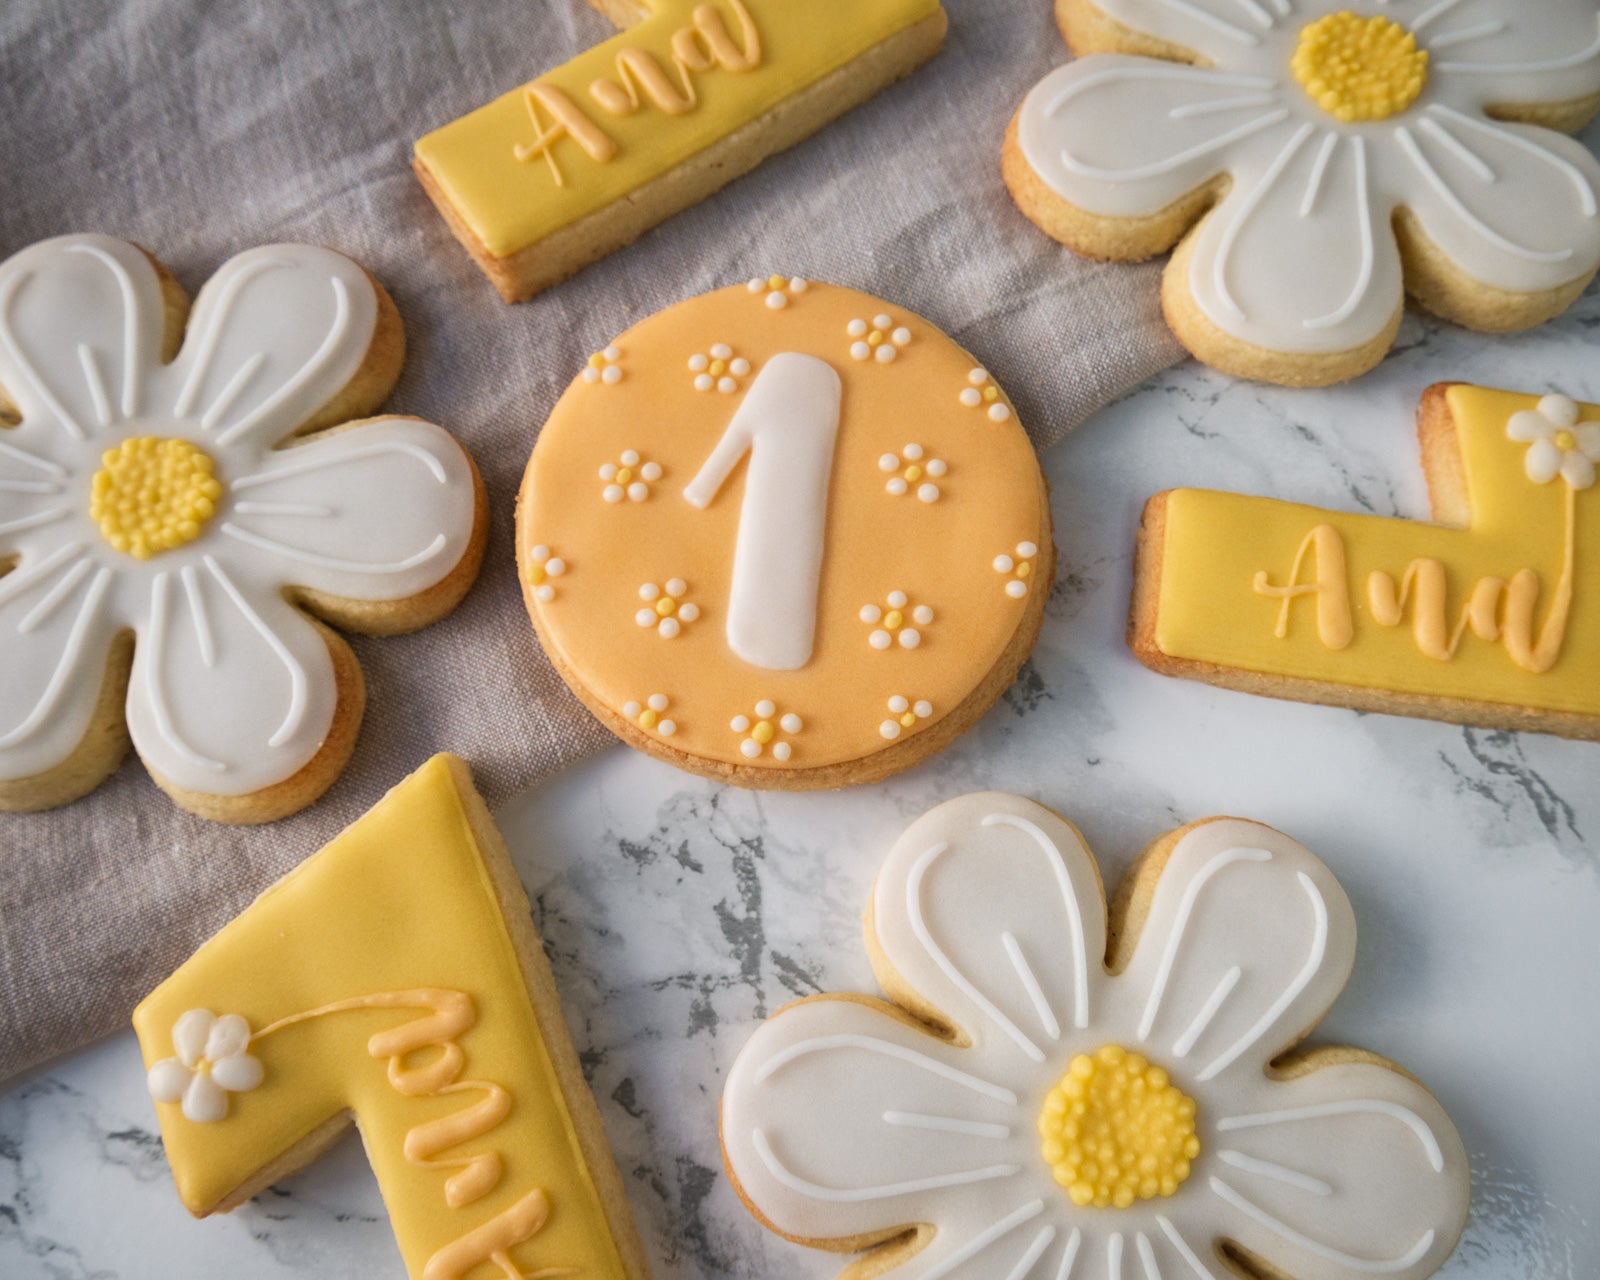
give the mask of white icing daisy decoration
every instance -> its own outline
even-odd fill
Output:
[[[894,361],[898,355],[912,340],[911,330],[902,325],[896,325],[894,319],[886,313],[880,313],[869,321],[858,317],[848,322],[846,332],[850,340],[849,353],[854,360],[863,362],[871,360],[884,364]]]
[[[531,548],[529,557],[530,563],[527,576],[528,583],[533,589],[535,598],[543,603],[548,603],[556,598],[555,580],[565,575],[568,569],[566,561],[543,543]]]
[[[903,732],[915,728],[918,723],[930,717],[933,712],[932,704],[926,700],[918,700],[914,702],[902,695],[893,695],[886,701],[890,717],[883,720],[879,727],[880,736],[891,741],[900,737]]]
[[[1573,490],[1588,489],[1596,483],[1596,464],[1600,462],[1600,422],[1579,422],[1581,410],[1576,401],[1564,395],[1543,396],[1535,410],[1519,411],[1510,418],[1506,432],[1513,441],[1530,443],[1525,455],[1525,471],[1532,482],[1546,484],[1560,475]]]
[[[981,367],[975,367],[968,373],[967,384],[960,391],[958,397],[961,404],[970,408],[983,408],[989,420],[998,423],[1006,421],[1012,416],[1009,406],[1002,400],[999,386],[995,384],[987,370]]]
[[[767,752],[778,762],[786,762],[792,757],[792,745],[786,738],[802,733],[804,726],[802,718],[793,712],[779,713],[777,704],[768,698],[757,702],[753,708],[754,716],[739,714],[730,721],[730,729],[741,736],[740,752],[747,759],[757,759]]]
[[[1522,326],[1548,318],[1574,298],[1600,262],[1600,165],[1585,145],[1537,122],[1543,113],[1563,120],[1600,90],[1600,10],[1589,0],[1095,0],[1094,8],[1123,50],[1081,57],[1047,75],[1027,96],[1018,114],[1018,148],[1033,176],[1090,217],[1126,220],[1149,218],[1185,201],[1197,223],[1174,262],[1205,321],[1227,339],[1269,351],[1312,355],[1388,349],[1408,291],[1442,314],[1480,329],[1497,324],[1472,285],[1529,299],[1561,294],[1561,300],[1527,308]],[[1153,41],[1191,55],[1183,63],[1134,53]],[[1137,257],[1170,247],[1151,242]]]
[[[598,476],[603,483],[602,497],[605,502],[615,504],[627,499],[634,502],[642,502],[650,496],[650,485],[661,478],[663,470],[659,463],[644,459],[638,450],[624,450],[616,462],[608,461],[599,468]]]
[[[384,416],[347,423],[328,413],[398,323],[364,269],[339,253],[303,245],[275,245],[243,252],[222,265],[196,297],[176,351],[164,350],[169,302],[158,269],[141,248],[109,236],[73,235],[34,244],[0,264],[0,387],[21,421],[0,431],[0,567],[0,712],[0,786],[56,771],[86,740],[105,679],[134,639],[124,710],[132,743],[152,774],[172,790],[227,802],[273,788],[309,765],[329,740],[340,696],[334,642],[299,604],[315,592],[323,619],[360,613],[338,602],[401,602],[439,586],[469,555],[476,523],[477,485],[468,455],[443,429],[415,418]]]
[[[590,355],[581,374],[583,380],[590,384],[614,385],[622,381],[623,373],[621,362],[623,353],[619,347],[612,344]]]
[[[809,286],[807,281],[798,277],[785,277],[774,274],[765,279],[755,278],[750,280],[747,287],[750,294],[762,297],[765,305],[772,310],[781,310],[787,307],[793,299],[797,299],[806,292]]]
[[[670,707],[670,700],[666,695],[657,693],[649,696],[643,704],[631,699],[622,706],[622,714],[647,732],[653,732],[662,737],[671,737],[676,733],[678,726],[674,720],[665,716]]]
[[[1304,1280],[1425,1280],[1450,1256],[1467,1218],[1471,1176],[1461,1139],[1439,1102],[1405,1071],[1358,1050],[1319,1050],[1283,1059],[1328,1010],[1353,968],[1357,936],[1351,904],[1326,865],[1286,835],[1254,822],[1215,818],[1167,836],[1152,849],[1154,884],[1113,930],[1096,864],[1074,827],[1046,808],[1014,796],[986,792],[945,803],[913,824],[877,870],[866,919],[870,961],[892,1003],[863,995],[815,995],[784,1007],[757,1029],[729,1070],[721,1105],[722,1150],[737,1191],[766,1226],[793,1239],[849,1249],[848,1241],[878,1242],[848,1273],[922,1280],[1215,1280],[1244,1273],[1221,1259],[1224,1241],[1261,1264],[1261,1273]]]
[[[707,392],[714,390],[724,394],[729,394],[739,389],[743,378],[750,374],[752,367],[749,360],[737,355],[732,347],[725,343],[713,343],[707,353],[696,353],[689,358],[688,367],[693,375],[693,385],[696,391]]]
[[[264,1073],[260,1061],[247,1052],[252,1037],[248,1021],[239,1015],[216,1015],[206,1010],[191,1010],[180,1016],[171,1033],[176,1056],[159,1060],[148,1069],[147,1082],[152,1099],[163,1104],[181,1103],[184,1118],[197,1123],[215,1123],[225,1118],[229,1110],[228,1094],[251,1091],[261,1085]]]
[[[882,651],[898,646],[908,650],[919,647],[923,639],[923,630],[935,621],[934,609],[925,604],[912,605],[908,593],[899,589],[888,592],[883,606],[874,603],[863,606],[859,612],[859,619],[873,628],[868,635],[868,642],[871,648]]]
[[[948,466],[942,459],[927,457],[924,447],[917,443],[907,443],[899,453],[884,453],[878,460],[879,470],[888,476],[885,485],[886,492],[893,496],[901,496],[914,490],[920,500],[926,503],[936,502],[941,497],[941,489],[937,482],[948,473]]]
[[[996,556],[992,562],[992,568],[1006,579],[1003,588],[1006,595],[1014,599],[1022,599],[1028,594],[1036,560],[1039,550],[1037,544],[1031,541],[1018,542],[1014,550],[1014,554],[1004,553]]]
[[[700,615],[699,606],[686,599],[689,589],[686,581],[680,578],[671,578],[663,584],[647,583],[640,586],[637,597],[644,603],[635,613],[635,621],[641,628],[653,628],[662,638],[671,639],[679,636],[683,627],[696,621]]]

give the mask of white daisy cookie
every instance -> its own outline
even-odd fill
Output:
[[[1393,343],[1406,295],[1445,319],[1490,332],[1524,329],[1555,316],[1580,295],[1600,263],[1600,166],[1585,146],[1562,133],[1580,128],[1600,104],[1600,4],[1584,0],[1059,0],[1056,13],[1077,59],[1040,80],[1016,113],[1005,147],[1005,177],[1021,209],[1053,237],[1092,257],[1137,261],[1177,246],[1163,279],[1164,311],[1178,338],[1201,360],[1229,373],[1290,385],[1324,385],[1358,375],[1378,363]]]
[[[488,528],[482,486],[466,451],[438,426],[403,416],[354,421],[376,408],[397,379],[404,349],[400,318],[386,292],[354,261],[326,249],[283,244],[246,251],[222,265],[190,307],[175,280],[138,246],[104,236],[75,235],[37,243],[0,264],[0,406],[11,425],[0,430],[0,755],[0,810],[46,809],[83,796],[115,769],[130,742],[158,784],[186,809],[223,822],[265,822],[309,805],[338,775],[352,751],[363,704],[361,671],[349,647],[325,624],[374,635],[409,631],[448,614],[475,578]]]
[[[627,375],[615,382],[575,379],[540,432],[525,475],[518,511],[518,549],[529,616],[554,665],[593,713],[632,746],[689,770],[753,787],[824,789],[884,777],[935,752],[976,721],[1008,685],[1036,637],[1053,571],[1048,504],[1034,449],[1002,390],[972,357],[933,325],[898,306],[849,289],[774,275],[684,301],[642,321],[608,345],[622,353]],[[641,702],[641,690],[669,700],[676,731],[668,736],[617,709]],[[891,700],[907,704],[886,719]]]
[[[817,995],[786,1007],[759,1028],[730,1068],[720,1110],[723,1153],[736,1191],[763,1224],[800,1243],[842,1252],[871,1250],[846,1273],[917,1280],[991,1280],[1065,1276],[1088,1280],[1219,1280],[1235,1271],[1219,1259],[1222,1243],[1284,1280],[1425,1279],[1449,1258],[1467,1218],[1470,1177],[1462,1141],[1438,1101],[1402,1068],[1363,1050],[1333,1047],[1290,1053],[1339,995],[1355,961],[1355,916],[1329,868],[1291,838],[1258,823],[1217,817],[1166,835],[1145,852],[1109,912],[1095,861],[1073,825],[1038,804],[999,792],[963,796],[926,814],[894,845],[875,878],[865,929],[874,970],[892,1002],[854,995]]]

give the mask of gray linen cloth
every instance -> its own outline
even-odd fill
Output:
[[[998,175],[1003,129],[1030,85],[1067,55],[1044,0],[945,0],[952,22],[944,52],[914,75],[712,198],[527,305],[502,305],[425,197],[408,167],[414,139],[610,35],[613,28],[579,0],[337,0],[7,0],[0,8],[0,257],[53,234],[95,231],[135,240],[164,260],[191,294],[234,252],[277,240],[321,243],[352,255],[385,282],[403,315],[410,345],[406,371],[388,407],[442,423],[471,449],[484,473],[495,512],[491,547],[480,582],[453,617],[412,637],[353,641],[369,682],[369,705],[354,759],[339,783],[312,809],[262,829],[216,827],[175,809],[133,758],[91,797],[50,814],[0,816],[0,1081],[124,1026],[134,1003],[267,885],[300,862],[434,751],[464,756],[493,803],[612,741],[570,695],[541,654],[523,609],[513,566],[512,516],[519,476],[541,423],[588,353],[633,322],[684,297],[774,271],[860,287],[925,315],[971,349],[1008,390],[1039,446],[1054,443],[1092,411],[1182,355],[1159,319],[1156,267],[1110,267],[1074,259],[1018,214]]]

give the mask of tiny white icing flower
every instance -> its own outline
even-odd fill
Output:
[[[1355,959],[1356,922],[1348,899],[1326,865],[1283,833],[1229,818],[1196,824],[1163,844],[1156,882],[1110,959],[1106,899],[1095,861],[1070,823],[1029,800],[988,792],[947,802],[915,822],[877,869],[866,917],[872,967],[895,1004],[861,995],[815,995],[788,1005],[759,1027],[729,1069],[719,1116],[723,1151],[738,1193],[769,1228],[808,1243],[867,1242],[878,1249],[846,1271],[898,1280],[1218,1280],[1236,1273],[1219,1255],[1224,1240],[1263,1264],[1263,1274],[1334,1280],[1425,1280],[1450,1254],[1466,1221],[1471,1178],[1461,1139],[1439,1102],[1404,1071],[1357,1053],[1277,1071],[1282,1055],[1315,1027],[1344,985]]]
[[[635,622],[641,627],[655,629],[660,636],[667,639],[675,638],[681,633],[682,627],[697,620],[700,615],[699,606],[685,599],[689,590],[687,583],[682,578],[671,578],[665,584],[645,583],[638,589],[638,595],[643,604],[635,613]]]
[[[898,326],[890,315],[881,313],[869,320],[859,318],[852,319],[847,326],[847,335],[851,340],[848,353],[857,361],[875,360],[879,363],[887,364],[895,360],[901,350],[912,341],[912,333],[904,326]]]
[[[672,737],[676,732],[678,727],[675,721],[665,715],[671,705],[667,695],[657,693],[649,696],[643,706],[636,700],[627,701],[622,708],[622,714],[648,732],[654,732],[663,737]]]
[[[1000,397],[1000,390],[986,370],[976,366],[968,374],[967,385],[962,388],[958,397],[962,405],[973,408],[986,408],[986,416],[992,421],[998,423],[1006,421],[1011,417],[1011,409]]]
[[[252,1035],[247,1021],[239,1015],[216,1015],[206,1010],[191,1010],[180,1016],[172,1031],[176,1056],[156,1061],[146,1075],[149,1092],[158,1103],[182,1103],[182,1114],[193,1123],[211,1123],[225,1119],[229,1109],[228,1094],[251,1091],[263,1082],[263,1069],[260,1061],[247,1052]]]
[[[1031,541],[1022,541],[1015,546],[1015,555],[1003,553],[994,557],[992,568],[1007,579],[1004,585],[1005,594],[1014,599],[1021,599],[1027,595],[1039,547]]]
[[[873,628],[868,634],[868,643],[873,649],[881,651],[890,649],[896,645],[908,650],[918,648],[923,638],[922,630],[933,623],[935,616],[932,608],[924,604],[912,606],[907,592],[898,589],[889,592],[885,599],[885,605],[867,604],[859,611],[859,619]]]
[[[765,279],[756,278],[750,280],[747,287],[750,294],[763,296],[765,304],[771,310],[781,310],[789,305],[791,298],[796,298],[805,293],[809,286],[807,281],[798,277],[785,278],[779,275],[773,275]]]
[[[620,362],[622,358],[622,350],[613,343],[600,351],[590,355],[581,375],[583,380],[590,384],[614,385],[622,380],[623,372]]]
[[[1587,278],[1600,261],[1600,168],[1587,146],[1549,127],[1505,121],[1496,107],[1515,102],[1524,121],[1540,107],[1570,104],[1600,92],[1600,14],[1591,0],[1294,0],[1096,0],[1117,47],[1182,49],[1184,63],[1119,51],[1077,58],[1047,75],[1027,96],[1018,114],[1018,148],[1035,177],[1080,211],[1114,220],[1153,217],[1180,205],[1195,211],[1176,267],[1206,322],[1234,342],[1307,356],[1389,346],[1408,286],[1460,278],[1462,291],[1499,290],[1525,296],[1563,289]],[[1423,262],[1432,263],[1419,283],[1406,277]]]
[[[531,563],[528,573],[528,583],[533,589],[536,599],[547,604],[555,598],[556,590],[552,580],[564,576],[569,567],[562,557],[555,555],[550,547],[540,544],[531,549],[529,557]]]
[[[620,503],[626,498],[635,502],[642,502],[650,496],[650,485],[661,478],[663,470],[659,463],[643,459],[639,451],[630,449],[622,452],[617,462],[605,462],[599,469],[599,477],[604,484],[601,497],[608,503]]]
[[[942,494],[937,481],[947,474],[948,466],[941,458],[927,458],[925,448],[919,443],[907,443],[899,453],[884,453],[878,460],[878,469],[888,475],[885,485],[886,492],[894,496],[900,496],[912,491],[913,485],[919,499],[926,503],[936,502]]]
[[[693,376],[693,386],[697,391],[708,392],[714,390],[724,394],[729,394],[739,389],[742,379],[750,373],[752,368],[750,361],[738,355],[729,344],[719,342],[711,345],[708,353],[696,353],[689,358],[688,367]]]
[[[1507,431],[1511,440],[1530,443],[1525,458],[1526,473],[1534,483],[1546,484],[1560,475],[1573,490],[1589,489],[1596,482],[1596,464],[1600,462],[1600,422],[1580,422],[1580,406],[1569,397],[1558,394],[1543,396],[1536,409],[1520,411],[1509,419]]]
[[[803,731],[804,724],[800,716],[790,711],[780,715],[776,703],[769,699],[761,699],[753,708],[754,716],[741,714],[734,717],[730,723],[732,731],[743,736],[740,745],[741,754],[748,759],[757,759],[769,750],[773,758],[786,763],[792,756],[792,744],[784,739],[784,734],[791,737]]]
[[[893,695],[886,703],[892,717],[883,720],[879,727],[880,735],[887,740],[895,740],[906,730],[913,728],[921,721],[931,716],[933,712],[932,704],[926,700],[918,700],[914,703],[903,695]]]

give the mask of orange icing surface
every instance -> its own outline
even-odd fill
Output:
[[[894,744],[882,732],[885,720],[910,721],[899,742],[948,714],[983,680],[1012,639],[1029,603],[1005,590],[1019,575],[997,570],[994,560],[1031,541],[1046,564],[1049,527],[1036,454],[1013,413],[995,422],[996,401],[962,402],[977,361],[921,317],[853,290],[813,283],[773,309],[760,291],[738,285],[687,301],[645,320],[616,339],[606,365],[622,371],[617,382],[575,380],[546,423],[527,470],[518,522],[519,561],[526,581],[540,547],[565,562],[548,600],[527,593],[540,636],[592,695],[616,711],[665,695],[673,749],[735,765],[799,769],[856,760]],[[734,655],[726,635],[731,578],[750,458],[740,461],[706,508],[698,509],[683,496],[768,360],[789,351],[824,359],[843,381],[811,660],[796,671],[765,670]],[[681,579],[700,614],[671,638],[636,623],[641,585]],[[662,469],[643,500],[605,501],[600,468],[631,451]],[[731,393],[695,390],[690,358],[723,343],[752,366]],[[851,346],[870,339],[876,316],[885,315],[911,335],[891,363],[851,358]],[[868,636],[890,623],[890,592],[908,595],[899,623],[920,632],[918,647],[873,649]],[[740,753],[747,734],[729,726],[741,714],[758,726],[757,703],[774,702],[771,739],[756,758]],[[922,446],[921,471],[897,497],[885,485],[908,474],[907,444]],[[896,696],[933,707],[927,717],[899,715],[887,705]],[[877,605],[885,619],[875,626],[859,616],[865,605]],[[938,500],[923,502],[916,490],[934,478]],[[786,740],[793,753],[785,765],[771,747]],[[912,620],[919,605],[935,611],[926,626]],[[801,717],[798,733],[781,729],[786,713]],[[852,337],[847,326],[864,319],[869,333]],[[948,465],[936,478],[925,470],[933,458]],[[879,465],[888,453],[900,459],[893,472]],[[1027,576],[1030,593],[1050,584]]]

